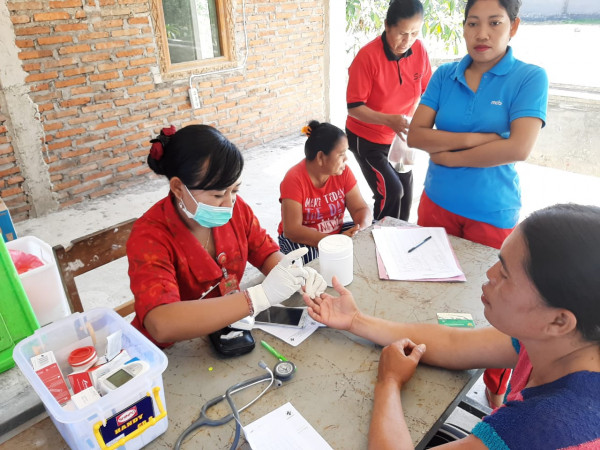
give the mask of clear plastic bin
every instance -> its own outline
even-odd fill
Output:
[[[10,250],[18,250],[35,256],[42,261],[44,265],[30,270],[19,275],[21,282],[40,325],[43,326],[49,323],[70,315],[70,309],[58,270],[51,246],[35,236],[25,236],[6,243],[6,247]]]
[[[162,372],[167,368],[167,358],[162,351],[111,309],[97,308],[81,313],[77,313],[37,330],[33,335],[21,341],[15,346],[13,357],[17,365],[41,399],[51,419],[71,449],[88,449],[107,448],[138,449],[144,446],[166,431],[168,424],[163,385]],[[63,350],[94,334],[99,354],[103,354],[107,335],[122,330],[122,345],[132,358],[136,357],[149,364],[149,369],[93,403],[80,410],[67,410],[58,403],[34,371],[30,361],[32,356],[52,350],[65,377],[71,370],[67,360],[69,354]]]

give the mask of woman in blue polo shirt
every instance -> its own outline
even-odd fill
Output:
[[[521,206],[519,178],[513,163],[527,159],[546,120],[548,80],[545,72],[542,68],[516,60],[508,41],[516,34],[520,21],[517,16],[521,0],[468,0],[465,10],[464,33],[468,54],[459,62],[442,65],[434,74],[411,123],[408,136],[408,145],[427,151],[430,155],[430,161],[418,210],[418,224],[424,226],[443,226],[451,234],[497,248],[516,226]],[[490,373],[486,373],[486,384],[489,390],[490,403],[496,403],[492,394],[502,394],[508,377],[506,373],[498,373],[490,378]]]

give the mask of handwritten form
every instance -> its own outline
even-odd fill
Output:
[[[372,230],[377,250],[381,258],[389,279],[400,280],[420,280],[433,279],[440,280],[458,277],[457,281],[465,278],[457,262],[444,228],[438,227],[380,227]],[[431,235],[431,239],[409,253],[408,251],[421,243]]]
[[[289,402],[244,427],[244,435],[253,450],[279,450],[283,449],[292,450],[303,450],[307,449],[316,450],[334,450],[327,443],[296,409]]]

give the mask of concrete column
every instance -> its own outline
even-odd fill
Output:
[[[325,111],[327,120],[344,130],[346,115],[346,103],[345,99],[346,83],[345,50],[344,44],[346,23],[345,6],[345,2],[338,0],[325,0],[325,11],[326,15],[325,26],[325,62],[324,66],[325,88]]]
[[[24,187],[32,207],[31,217],[41,216],[57,208],[58,204],[52,195],[50,178],[47,166],[42,156],[44,132],[36,105],[32,101],[29,95],[29,88],[25,82],[26,74],[18,57],[19,50],[15,43],[15,36],[8,8],[5,0],[0,0],[0,49],[2,49],[2,62],[0,66],[0,104],[2,112],[8,117],[7,128],[17,163],[25,180]]]

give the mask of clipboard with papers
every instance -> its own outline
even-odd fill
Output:
[[[445,229],[441,227],[375,227],[372,231],[376,246],[378,270],[380,279],[386,279],[408,281],[441,281],[462,282],[466,279],[452,248]]]

